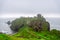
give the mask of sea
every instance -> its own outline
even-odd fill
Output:
[[[8,34],[12,34],[14,32],[10,29],[10,25],[7,24],[8,21],[12,21],[11,22],[17,18],[0,18],[0,32]],[[59,30],[60,30],[60,18],[46,18],[46,22],[47,20],[50,24],[50,30],[54,29]]]

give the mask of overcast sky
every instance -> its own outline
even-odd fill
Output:
[[[0,0],[0,18],[3,17],[14,17],[27,16],[31,16],[35,15],[39,13],[46,17],[60,17],[60,0]]]

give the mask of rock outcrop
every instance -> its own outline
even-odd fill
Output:
[[[47,22],[45,18],[42,16],[40,15],[42,14],[38,14],[36,18],[36,16],[34,17],[22,17],[17,19],[13,21],[12,22],[10,27],[13,31],[17,31],[21,28],[27,25],[29,25],[27,26],[33,29],[33,30],[38,32],[43,31],[50,31],[50,26],[49,22]]]

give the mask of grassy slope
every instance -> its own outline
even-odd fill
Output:
[[[26,27],[22,27],[24,28],[21,28],[19,32],[13,35],[0,34],[0,40],[60,40],[56,37],[58,36],[52,35],[48,32],[36,32],[32,30],[33,29]]]
[[[19,38],[25,38],[33,40],[57,40],[57,36],[53,35],[52,35],[48,32],[36,32],[31,29],[27,27],[25,28],[20,29],[23,31],[21,31],[14,35],[15,36]],[[24,30],[22,30],[22,29],[23,29]]]

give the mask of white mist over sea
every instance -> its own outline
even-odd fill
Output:
[[[46,18],[46,19],[50,24],[50,29],[53,29],[60,30],[60,18]]]
[[[7,33],[7,34],[11,34],[12,32],[11,28],[10,30],[10,25],[7,24],[8,21],[12,21],[16,18],[0,18],[0,32]]]

